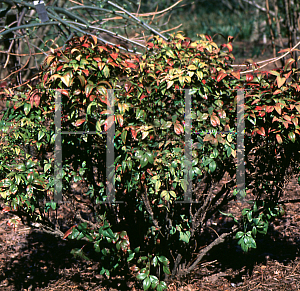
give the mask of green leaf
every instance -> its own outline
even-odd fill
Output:
[[[41,131],[39,131],[38,134],[38,141],[40,141],[43,137],[45,134],[45,132]]]
[[[244,236],[244,232],[240,231],[236,233],[236,239],[240,239],[241,238]]]
[[[211,172],[214,172],[216,170],[216,166],[217,166],[215,161],[213,161],[209,164],[209,168]]]
[[[131,253],[131,255],[130,253],[127,259],[127,262],[131,261],[134,257],[135,255],[135,253]]]
[[[158,260],[165,265],[168,265],[169,264],[169,260],[164,256],[160,256],[159,255]]]
[[[151,281],[149,277],[148,277],[144,279],[143,284],[143,288],[144,290],[148,290],[149,289],[151,285]]]
[[[109,69],[107,65],[105,65],[103,69],[103,73],[106,78],[110,77],[109,76]]]
[[[168,274],[169,276],[171,274],[170,270],[167,266],[163,265],[163,269],[164,273]]]
[[[238,223],[237,219],[235,218],[233,214],[229,213],[225,213],[219,210],[219,212],[223,215],[233,218],[235,223]]]
[[[155,276],[154,275],[150,275],[149,277],[151,281],[151,288],[155,289],[159,282],[158,278]]]
[[[145,167],[148,163],[148,157],[145,155],[144,155],[141,160],[140,162],[141,168]]]
[[[123,143],[126,144],[127,131],[123,131],[121,134],[121,138]]]
[[[26,116],[27,116],[31,109],[31,107],[30,103],[25,103],[24,106],[24,112]]]
[[[146,157],[148,162],[152,164],[153,164],[154,161],[153,154],[149,152],[146,152],[145,154],[145,158]]]
[[[157,289],[157,291],[162,291],[168,288],[166,283],[163,281],[162,281],[158,284]]]
[[[145,273],[138,273],[136,277],[138,280],[144,280],[147,276],[147,274]]]

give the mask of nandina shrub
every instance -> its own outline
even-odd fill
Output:
[[[53,228],[45,213],[50,207],[57,208],[56,202],[44,202],[46,195],[54,191],[53,163],[55,159],[49,153],[53,152],[56,135],[53,118],[57,91],[61,93],[62,131],[97,131],[97,134],[67,135],[62,136],[63,172],[63,195],[70,199],[72,182],[84,181],[87,190],[82,195],[93,216],[88,222],[78,215],[79,222],[65,233],[54,230],[64,238],[90,241],[102,258],[100,273],[109,277],[112,272],[127,268],[143,281],[143,288],[166,289],[163,273],[174,276],[188,274],[211,248],[223,242],[224,238],[234,233],[244,252],[256,247],[255,239],[258,233],[266,233],[269,221],[283,213],[280,199],[289,168],[297,168],[298,152],[299,85],[293,78],[296,70],[289,67],[293,60],[289,59],[282,72],[274,71],[244,76],[232,68],[232,45],[230,41],[219,48],[210,37],[200,36],[199,40],[193,41],[177,33],[168,43],[157,37],[148,43],[148,51],[144,56],[138,56],[122,53],[115,47],[98,44],[96,38],[89,37],[73,38],[67,45],[65,51],[56,51],[45,59],[39,86],[14,96],[13,107],[9,107],[2,120],[3,129],[10,133],[4,135],[2,142],[5,146],[1,160],[1,196],[22,217],[27,217],[28,222],[36,221]],[[253,187],[252,200],[239,217],[233,217],[227,210],[229,203],[238,197],[246,196],[246,192],[236,188],[236,106],[238,89],[245,89],[245,140],[246,186],[250,191]],[[115,163],[110,175],[115,171],[115,200],[123,203],[107,203],[106,180],[106,154],[107,132],[115,125],[114,148]],[[214,219],[220,212],[233,218],[231,225],[216,238],[209,241],[202,241],[208,219]],[[219,192],[212,191],[226,174],[229,179]],[[185,139],[185,130],[189,125],[188,118],[192,121],[191,139]],[[186,193],[188,180],[192,183],[193,190],[189,201]],[[186,111],[187,92],[191,94],[191,112]],[[111,108],[110,89],[114,89],[114,112]],[[74,255],[85,256],[82,249],[74,249]],[[35,154],[28,153],[27,146],[35,149]],[[292,77],[292,82],[287,84],[287,77]],[[17,161],[13,162],[14,155],[20,156]],[[190,154],[186,146],[190,141]]]

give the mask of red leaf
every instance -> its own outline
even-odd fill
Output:
[[[69,230],[68,229],[64,235],[63,240],[65,240],[72,232],[74,230],[72,229],[78,225],[77,224],[73,225]]]
[[[253,74],[246,74],[246,80],[247,82],[251,82],[253,79]]]
[[[87,48],[91,46],[90,45],[85,43],[86,44],[82,44],[82,46]]]
[[[266,112],[269,113],[273,111],[274,110],[274,106],[266,106]]]
[[[131,132],[134,139],[136,140],[137,132],[132,126],[131,128]]]
[[[11,211],[10,207],[7,206],[2,209],[2,213],[6,213],[10,211]]]
[[[111,53],[110,56],[115,60],[118,58],[119,54],[117,53]]]
[[[140,98],[140,101],[146,97],[147,96],[143,93]]]
[[[128,61],[125,61],[125,62],[129,68],[131,68],[135,69],[136,67],[136,65]]]
[[[6,88],[7,86],[7,82],[6,81],[0,84],[0,88]]]
[[[212,41],[212,40],[211,36],[207,35],[205,35],[205,36],[208,41]]]
[[[257,130],[257,133],[263,136],[265,136],[265,130],[262,126],[261,128]]]
[[[205,85],[206,84],[206,80],[202,80],[202,83]]]
[[[82,72],[87,76],[89,76],[89,70],[87,69],[82,70]]]
[[[217,82],[220,82],[223,78],[227,76],[227,73],[223,72],[220,72],[217,77]]]

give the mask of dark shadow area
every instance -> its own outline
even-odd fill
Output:
[[[11,256],[6,262],[0,277],[0,282],[6,281],[5,287],[1,286],[0,290],[41,290],[44,288],[57,285],[61,289],[63,284],[65,287],[61,290],[70,290],[76,287],[76,290],[99,290],[100,286],[108,290],[113,287],[116,290],[131,290],[127,285],[128,278],[125,278],[124,274],[120,274],[112,279],[107,279],[100,275],[99,264],[100,259],[98,254],[93,250],[93,246],[79,241],[66,241],[56,238],[51,235],[34,231],[30,231],[26,240],[22,240],[16,241],[16,245],[11,245],[7,250],[6,255]],[[80,248],[84,246],[85,254],[94,259],[92,261],[82,260],[78,258],[74,258],[70,251],[74,248]],[[20,252],[17,257],[12,256],[15,252]]]
[[[230,283],[237,284],[244,281],[243,276],[251,277],[255,266],[260,264],[267,265],[267,262],[273,260],[286,265],[299,258],[300,244],[300,237],[296,234],[292,237],[283,233],[283,232],[275,230],[276,226],[275,224],[287,224],[286,218],[281,220],[277,221],[269,226],[268,234],[264,236],[260,234],[257,238],[257,249],[251,249],[248,253],[244,253],[238,244],[236,239],[232,238],[227,239],[224,243],[213,248],[205,258],[205,261],[209,262],[217,260],[218,261],[214,264],[206,266],[211,275],[231,270],[232,275],[224,276]],[[201,270],[198,269],[193,275],[194,277],[203,278],[201,274]]]

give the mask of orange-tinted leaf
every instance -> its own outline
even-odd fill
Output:
[[[118,58],[119,54],[117,53],[111,53],[110,56],[115,60]]]
[[[274,106],[266,106],[266,112],[269,113],[273,111],[274,110]]]
[[[284,121],[282,122],[286,129],[288,128],[289,124],[292,124],[288,121]]]
[[[87,99],[89,97],[93,89],[94,89],[94,85],[90,84],[87,84],[85,87],[85,92]]]
[[[257,133],[263,136],[267,135],[265,134],[265,130],[264,127],[261,127],[261,128],[257,130]]]
[[[203,141],[211,141],[213,137],[211,134],[206,134],[203,139]]]
[[[87,69],[82,70],[82,72],[87,76],[89,76],[89,70]]]
[[[75,225],[73,226],[67,231],[66,232],[64,235],[63,239],[65,240],[72,232],[74,227],[78,225]]]
[[[229,43],[226,45],[230,53],[231,51],[232,53],[233,48],[231,43]]]
[[[184,133],[184,130],[182,125],[178,123],[177,122],[174,126],[174,130],[177,135],[182,134],[180,133]]]
[[[296,138],[295,132],[289,132],[288,136],[290,140],[294,143],[295,142],[295,138]]]
[[[131,128],[131,133],[134,139],[136,140],[137,132],[132,126]]]
[[[281,134],[276,134],[276,138],[279,144],[282,144],[283,141],[280,135]]]
[[[232,72],[231,75],[237,79],[240,79],[240,72]]]
[[[124,119],[122,115],[116,115],[118,122],[121,128],[122,126],[123,128],[123,125]]]
[[[279,89],[278,89],[274,91],[273,94],[274,95],[276,95],[281,93],[283,92]]]
[[[291,69],[292,64],[296,61],[292,58],[291,58],[287,60],[286,61],[284,68],[284,71],[287,71],[287,69]]]
[[[90,95],[89,98],[90,101],[92,101],[97,97],[94,95]]]
[[[296,110],[300,113],[300,105],[295,105]]]
[[[104,130],[106,131],[114,124],[115,118],[112,114],[110,117],[109,115],[104,124]]]
[[[288,72],[290,73],[284,74],[284,75],[287,80],[289,77],[292,73],[292,71]]]
[[[96,58],[92,58],[97,62],[100,62],[102,59],[98,57],[94,57]]]
[[[85,119],[81,119],[77,120],[74,124],[74,126],[78,127],[86,121]]]
[[[101,62],[98,62],[98,66],[99,70],[102,70],[104,68],[105,64],[106,63]]]
[[[217,82],[219,82],[228,75],[226,74],[228,73],[222,72],[220,72],[217,77]]]
[[[298,119],[299,118],[295,117],[292,119],[292,123],[293,122],[295,126],[298,126]]]
[[[128,61],[125,61],[125,62],[129,68],[131,68],[135,69],[136,67],[136,65]]]
[[[286,115],[284,115],[283,118],[288,121],[291,121],[292,120],[290,116]]]
[[[140,100],[144,99],[146,96],[144,93],[140,96]]]
[[[217,127],[215,126],[220,125],[220,121],[218,117],[215,115],[211,115],[210,120],[210,121],[212,125],[212,126]]]
[[[283,77],[282,79],[280,76],[276,76],[278,77],[276,78],[278,87],[279,88],[285,83],[286,79],[286,78]]]
[[[95,35],[91,35],[93,39],[95,45],[97,45],[97,37]]]
[[[276,105],[274,107],[278,114],[281,115],[281,108],[280,104],[276,103]]]

